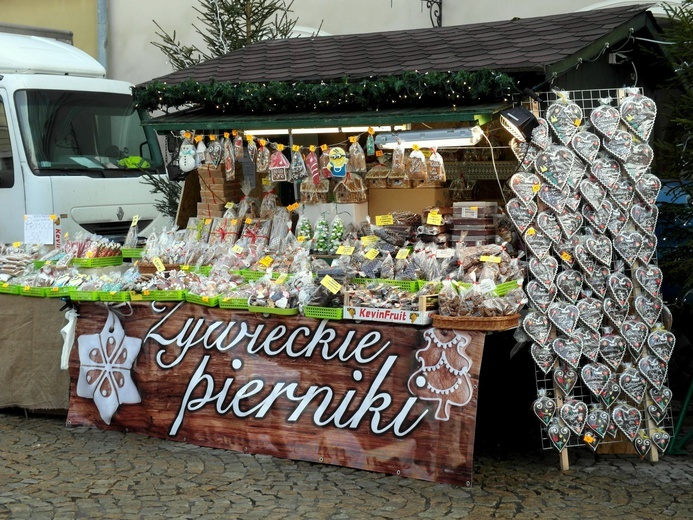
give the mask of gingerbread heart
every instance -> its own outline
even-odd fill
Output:
[[[609,413],[599,407],[595,407],[589,411],[585,426],[600,438],[603,439],[607,432],[610,421],[611,421]]]
[[[607,289],[606,283],[610,270],[605,266],[596,266],[591,274],[586,276],[584,280],[585,284],[598,296],[602,298],[606,295]]]
[[[599,396],[606,408],[608,408],[620,397],[621,389],[618,383],[618,375],[613,373],[608,382],[604,387],[602,391]],[[613,433],[612,436],[616,436]]]
[[[640,372],[647,380],[653,386],[658,389],[662,388],[666,379],[668,367],[666,363],[660,359],[652,355],[647,354],[642,356],[638,362],[638,369]]]
[[[531,226],[524,232],[523,238],[525,243],[529,249],[537,258],[542,259],[549,253],[552,242],[545,234]]]
[[[599,151],[601,143],[598,136],[588,131],[579,131],[572,137],[571,142],[573,149],[577,155],[588,163],[591,163],[596,157]]]
[[[592,276],[595,271],[596,267],[596,261],[592,255],[587,251],[586,247],[582,244],[578,244],[573,248],[573,253],[576,261],[587,277]]]
[[[550,287],[553,283],[557,274],[558,264],[557,260],[552,256],[548,255],[541,259],[534,256],[530,257],[528,264],[529,271],[537,282],[541,283],[545,287]]]
[[[604,149],[616,158],[625,162],[630,154],[633,141],[633,135],[624,130],[616,130],[610,138],[604,138],[603,143]]]
[[[613,200],[621,210],[629,212],[635,193],[634,183],[630,177],[622,174],[618,178],[615,182],[609,194]]]
[[[547,313],[548,318],[556,327],[559,330],[570,337],[572,334],[577,324],[579,317],[579,312],[576,306],[562,302],[555,302],[549,305]]]
[[[609,381],[611,376],[611,371],[608,366],[597,362],[592,362],[583,366],[581,370],[581,377],[583,382],[592,393],[597,397],[599,396]]]
[[[651,164],[654,156],[653,150],[649,144],[645,143],[637,143],[632,146],[630,155],[623,165],[624,169],[631,178],[636,181],[647,171]]]
[[[639,285],[650,295],[657,298],[661,295],[660,291],[663,279],[662,271],[657,266],[649,265],[644,266],[640,266],[634,271],[634,276]]]
[[[626,344],[624,339],[618,334],[607,334],[602,336],[600,343],[600,355],[604,360],[612,369],[616,370],[622,361],[626,350]]]
[[[640,232],[634,231],[623,231],[614,237],[612,243],[614,249],[629,266],[632,266],[634,262],[638,259],[644,241],[643,236]]]
[[[619,130],[620,120],[620,115],[619,110],[614,107],[602,104],[593,110],[590,115],[590,120],[595,129],[602,135],[607,138],[612,137],[615,131]]]
[[[635,190],[646,205],[650,206],[654,206],[656,202],[662,186],[661,180],[656,175],[649,173],[643,173],[635,183]]]
[[[526,205],[533,200],[540,188],[541,182],[540,178],[535,173],[519,172],[511,176],[509,183],[511,189],[523,205]]]
[[[607,428],[607,435],[615,439],[618,433],[618,428],[611,419],[609,425]]]
[[[658,215],[658,210],[657,206],[650,206],[637,202],[632,205],[630,212],[630,215],[638,228],[643,232],[647,234],[653,234],[656,226]]]
[[[541,149],[532,143],[521,141],[514,137],[509,142],[510,147],[520,164],[520,166],[523,170],[528,171],[534,168],[534,161]]]
[[[606,196],[606,190],[599,183],[588,178],[580,181],[578,189],[583,199],[589,204],[594,207],[600,207]]]
[[[643,459],[651,449],[651,441],[644,429],[640,429],[637,434],[636,438],[632,441],[636,452]]]
[[[576,399],[569,399],[560,408],[559,415],[568,428],[577,435],[581,434],[584,428],[588,413],[587,405],[583,402]]]
[[[576,372],[573,368],[558,365],[554,370],[553,375],[554,386],[559,389],[564,395],[568,395],[576,385],[578,376]]]
[[[647,344],[648,348],[653,354],[666,363],[670,361],[673,350],[676,342],[676,338],[674,334],[668,331],[656,330],[651,333],[647,339]]]
[[[569,269],[558,274],[556,278],[556,286],[561,294],[571,303],[575,303],[581,292],[583,283],[583,276],[581,272],[573,269]]]
[[[647,326],[651,328],[655,325],[661,313],[663,304],[661,299],[645,294],[640,294],[635,298],[634,307],[636,312]]]
[[[532,410],[540,421],[546,426],[548,426],[556,411],[556,404],[554,400],[545,395],[540,395],[532,404]]]
[[[585,246],[589,253],[600,263],[606,266],[611,265],[612,255],[612,243],[610,239],[603,235],[587,237],[585,241]]]
[[[638,409],[626,403],[618,403],[613,409],[611,418],[613,422],[624,435],[631,441],[635,439],[636,437],[642,421],[642,417]]]
[[[654,422],[658,425],[663,421],[666,416],[665,411],[660,410],[656,405],[652,404],[647,406],[647,410],[648,414]]]
[[[628,213],[624,213],[622,210],[615,206],[614,205],[611,217],[607,225],[607,230],[614,236],[618,235],[625,227],[628,221]]]
[[[623,392],[631,398],[639,406],[645,396],[647,386],[647,382],[639,371],[630,365],[619,375],[619,384]]]
[[[670,442],[670,436],[665,430],[661,428],[657,428],[651,434],[651,439],[654,446],[658,449],[660,453],[664,454],[666,451]]]
[[[607,225],[611,217],[613,209],[613,204],[608,199],[604,199],[600,206],[592,206],[588,204],[583,205],[582,210],[582,215],[593,228],[600,233],[604,233],[607,228]]]
[[[602,439],[596,435],[590,430],[586,427],[582,437],[583,441],[595,454],[599,446],[603,439]]]
[[[618,304],[620,306],[625,306],[629,299],[633,289],[633,283],[631,279],[622,272],[613,272],[607,279],[607,284],[608,292]]]
[[[641,321],[634,319],[627,319],[620,325],[620,333],[626,342],[634,358],[639,357],[648,335],[649,328]]]
[[[647,141],[653,128],[657,112],[656,105],[653,100],[641,94],[634,94],[629,96],[621,103],[620,110],[620,116],[622,121],[643,141]]]
[[[531,136],[531,142],[536,146],[542,150],[544,150],[552,144],[550,132],[548,122],[543,118],[537,118],[537,126],[532,129]]]
[[[606,297],[603,304],[604,312],[614,325],[620,327],[627,317],[629,310],[629,304],[621,305],[610,297]]]
[[[595,179],[607,190],[611,190],[613,186],[621,174],[621,167],[617,160],[602,155],[593,161],[590,167],[590,172]]]
[[[595,332],[598,332],[603,319],[603,304],[601,300],[591,297],[587,297],[579,300],[576,304],[580,313],[580,321],[590,329]]]
[[[557,243],[561,239],[562,233],[561,228],[555,215],[545,211],[540,211],[536,217],[536,222],[537,226],[553,243]]]
[[[648,234],[646,233],[642,235],[642,244],[637,256],[639,260],[646,264],[652,259],[656,252],[658,241],[657,237],[653,234]]]
[[[583,113],[581,108],[575,102],[558,102],[550,105],[546,110],[546,119],[557,137],[562,143],[567,145],[571,140],[573,136],[576,132],[582,121]]]
[[[541,371],[546,374],[552,370],[556,360],[555,354],[550,346],[543,346],[537,343],[532,343],[530,350],[531,356]]]
[[[506,204],[506,212],[513,223],[519,232],[520,233],[524,233],[529,227],[538,211],[537,205],[531,201],[525,204],[518,198],[511,198]]]
[[[575,263],[574,252],[574,248],[580,243],[577,236],[573,236],[571,239],[564,238],[552,246],[554,251],[558,258],[560,258],[568,268],[572,268]]]
[[[664,385],[659,388],[651,387],[648,391],[653,403],[663,411],[666,411],[671,401],[673,395],[670,389]]]
[[[560,337],[553,340],[552,347],[557,356],[574,368],[578,368],[582,349],[582,345],[580,339],[574,336],[570,338],[564,338]]]
[[[534,308],[543,313],[546,313],[550,304],[555,300],[557,293],[557,288],[553,284],[547,287],[535,280],[531,280],[526,286],[525,291]]]
[[[600,336],[597,332],[588,330],[578,326],[574,331],[574,335],[582,341],[582,354],[588,359],[593,362],[596,362],[598,358]]]
[[[572,192],[578,187],[579,183],[585,175],[587,167],[581,160],[576,157],[570,170],[566,182],[565,187],[569,188]]]
[[[535,160],[535,170],[537,174],[549,184],[558,189],[562,189],[565,185],[567,180],[575,158],[571,150],[565,146],[551,145],[547,149],[540,152]]]
[[[567,188],[559,189],[549,184],[543,184],[540,189],[537,196],[547,207],[551,209],[557,214],[563,213],[567,203],[571,191]]]
[[[570,435],[570,431],[568,427],[564,425],[561,421],[555,419],[548,428],[547,431],[547,435],[553,446],[560,452],[565,448],[569,441]]]
[[[558,223],[563,233],[566,238],[571,238],[582,228],[584,220],[581,214],[568,211],[557,217]]]
[[[565,210],[568,210],[575,213],[578,209],[582,201],[582,198],[578,190],[573,189],[567,196],[565,202]]]
[[[529,337],[541,346],[546,344],[548,338],[551,330],[551,323],[547,316],[538,311],[529,311],[525,316],[522,322],[522,327]]]

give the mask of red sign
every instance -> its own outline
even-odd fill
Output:
[[[76,336],[78,342],[70,358],[71,389],[68,423],[139,432],[153,436],[207,446],[352,467],[441,482],[471,485],[478,380],[484,337],[483,333],[454,331],[370,322],[337,322],[294,317],[275,317],[180,303],[132,303],[132,312],[120,316],[100,304],[81,304]]]

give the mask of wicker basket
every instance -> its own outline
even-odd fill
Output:
[[[433,327],[441,329],[456,329],[482,331],[501,331],[518,327],[520,313],[507,316],[485,317],[459,316],[444,316],[437,314],[432,314],[433,322]]]

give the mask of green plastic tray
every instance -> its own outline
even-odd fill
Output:
[[[45,287],[38,287],[20,286],[19,294],[23,296],[40,297],[45,297],[47,288]]]
[[[343,307],[335,308],[330,308],[315,306],[304,306],[304,315],[308,317],[320,319],[343,320]]]
[[[99,301],[99,291],[83,291],[75,290],[70,293],[70,299],[77,301]]]
[[[60,298],[70,296],[73,291],[73,287],[69,286],[64,286],[60,287],[51,287],[47,289],[45,296],[49,298]]]
[[[271,314],[287,316],[296,316],[299,312],[298,308],[284,309],[255,306],[249,306],[248,309],[251,312],[265,314]]]
[[[147,301],[183,301],[185,298],[185,291],[181,290],[144,290],[142,293],[142,300]]]
[[[137,259],[141,258],[144,250],[144,248],[122,248],[121,250],[123,259],[124,258],[128,258]]]
[[[209,307],[215,307],[219,305],[219,300],[218,296],[212,297],[205,297],[197,295],[190,293],[185,293],[185,300],[188,302]]]
[[[131,297],[129,291],[100,291],[99,294],[99,300],[106,302],[123,302],[130,301]]]
[[[90,258],[73,258],[70,264],[79,267],[94,268],[116,266],[122,265],[123,261],[123,256],[111,256],[113,257]]]
[[[366,285],[370,283],[382,283],[400,288],[401,289],[410,292],[417,292],[419,289],[417,280],[398,280],[380,279],[358,278],[354,278],[353,281],[358,284]]]
[[[0,293],[7,294],[19,294],[20,290],[20,286],[12,284],[7,283],[3,283],[1,284],[0,285]]]
[[[219,308],[232,309],[247,310],[249,306],[248,305],[248,298],[219,298]]]

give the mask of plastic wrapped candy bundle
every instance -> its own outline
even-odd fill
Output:
[[[366,173],[366,162],[364,150],[359,143],[356,137],[349,138],[352,142],[349,148],[348,171],[356,173]]]

